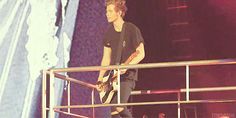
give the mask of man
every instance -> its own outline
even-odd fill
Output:
[[[104,42],[103,57],[101,62],[101,66],[115,65],[117,64],[116,60],[117,56],[121,56],[120,57],[120,62],[117,62],[121,65],[126,64],[138,64],[145,56],[144,47],[144,43],[143,38],[140,31],[134,24],[127,22],[126,23],[123,19],[127,10],[125,3],[125,0],[106,0],[106,13],[107,19],[108,21],[111,25],[106,33],[104,38]],[[122,68],[121,73],[122,74],[120,78],[121,82],[121,99],[120,97],[121,103],[127,103],[132,90],[133,89],[135,85],[135,81],[137,80],[137,69],[123,69]],[[128,110],[126,106],[117,106],[111,108],[111,117],[114,118],[118,117],[117,118],[121,117],[126,118],[130,118],[132,117],[131,113]],[[105,74],[106,70],[101,70],[99,74],[98,81],[100,83],[102,82],[104,74]],[[125,63],[130,56],[135,52],[139,52],[127,63]],[[117,103],[117,95],[115,94],[112,99],[111,103]],[[123,42],[121,43],[120,44],[122,44],[122,49],[119,49],[119,42],[120,41],[123,36]],[[102,90],[101,89],[99,85],[99,84],[98,84],[98,91]],[[118,54],[119,50],[121,50],[121,54],[119,55]],[[124,34],[121,38],[122,30]]]

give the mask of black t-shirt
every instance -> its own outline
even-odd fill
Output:
[[[136,50],[136,49],[139,45],[139,44],[144,42],[143,38],[140,31],[138,27],[131,23],[127,22],[126,22],[122,25],[125,25],[125,30],[123,29],[121,29],[125,31],[124,34],[124,40],[122,44],[122,51],[121,62],[119,63],[124,63]],[[115,65],[116,63],[116,57],[118,56],[117,54],[121,38],[121,32],[116,32],[113,26],[114,25],[111,25],[105,35],[104,40],[104,46],[112,49],[111,57],[111,61],[110,65]],[[129,69],[131,70],[128,70],[126,75],[130,75],[128,77],[129,79],[133,79],[137,80],[137,70],[133,69]]]

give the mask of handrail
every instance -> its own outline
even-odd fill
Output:
[[[213,100],[196,100],[184,101],[186,100],[182,101],[162,101],[148,102],[144,102],[128,103],[112,104],[102,104],[86,105],[79,105],[63,106],[55,106],[54,109],[59,109],[74,108],[94,108],[101,107],[116,106],[133,106],[148,105],[153,105],[160,104],[158,105],[169,104],[178,104],[178,103],[182,104],[186,104],[201,103],[217,103],[232,102],[236,102],[236,100],[228,99],[230,100],[215,100],[211,99]]]
[[[49,116],[54,118],[55,114],[54,112],[58,112],[63,113],[69,115],[76,115],[69,112],[70,108],[93,108],[93,117],[95,117],[94,112],[94,108],[96,107],[115,106],[124,106],[143,105],[166,104],[178,104],[178,118],[180,118],[180,104],[203,103],[229,102],[236,102],[236,100],[225,99],[221,100],[189,100],[189,93],[192,92],[216,91],[223,91],[236,90],[236,86],[219,87],[197,88],[190,88],[189,85],[189,67],[195,66],[214,65],[221,65],[236,64],[236,58],[234,59],[230,59],[208,60],[188,61],[174,62],[152,63],[141,64],[127,65],[121,65],[99,66],[77,67],[66,68],[62,68],[46,70],[43,71],[43,85],[42,89],[43,89],[42,95],[43,117],[46,118],[46,110],[49,110],[50,114],[53,114]],[[132,91],[131,93],[132,95],[149,94],[175,93],[177,93],[177,97],[178,101],[161,101],[149,102],[129,103],[107,104],[94,104],[94,91],[97,87],[95,85],[78,80],[64,75],[61,75],[60,72],[84,72],[104,70],[121,69],[145,68],[150,68],[173,67],[182,67],[180,66],[186,67],[186,87],[185,89],[167,90],[148,90]],[[50,109],[46,108],[46,79],[47,79],[46,75],[50,75],[50,94],[54,95],[54,77],[64,80],[73,82],[87,87],[92,88],[92,105],[73,105],[71,107],[69,103],[68,106],[56,106],[53,102],[54,97],[49,96],[50,100]],[[186,100],[181,101],[180,97],[180,93],[182,93],[185,92],[186,94]],[[68,112],[61,111],[56,109],[61,109],[63,108],[68,108]]]
[[[176,89],[160,90],[136,90],[131,92],[132,95],[136,95],[151,94],[164,94],[175,93],[182,92],[182,93],[187,91],[188,90],[181,88],[183,89]],[[225,91],[236,90],[236,86],[227,86],[223,87],[213,87],[197,88],[189,88],[189,92],[208,92],[221,91]]]
[[[54,76],[60,79],[69,81],[85,86],[91,88],[96,88],[96,86],[92,84],[81,81],[70,77],[67,77],[67,76],[56,73],[53,73],[56,75]],[[48,71],[45,72],[48,74],[50,74],[50,72]]]
[[[167,93],[165,94],[171,93],[186,92],[187,90],[182,88],[180,89],[176,89],[160,90],[135,90],[131,92],[131,95],[135,95],[150,94],[160,94]],[[210,91],[208,92],[213,91],[223,91],[232,90],[236,90],[236,86],[227,86],[223,87],[209,87],[201,88],[203,87],[199,88],[191,88],[190,87],[189,92],[199,92]],[[67,80],[75,83],[81,85],[91,88],[95,88],[96,90],[96,85],[92,84],[73,78],[58,74],[59,73],[55,73],[55,77],[56,77],[63,80]],[[47,74],[50,74],[48,71]]]
[[[101,66],[95,66],[81,67],[77,67],[63,68],[51,69],[52,71],[57,72],[76,72],[93,71],[105,70],[120,69],[125,69],[142,68],[153,68],[170,67],[176,67],[189,65],[190,66],[194,66],[211,65],[215,65],[232,64],[236,64],[236,59],[220,59],[218,60],[207,60],[189,61],[171,62],[153,63],[136,64],[126,65],[119,65]]]
[[[61,110],[54,109],[55,112],[62,113],[63,114],[72,116],[82,118],[89,118],[89,117],[81,115],[70,113],[63,111],[59,111]]]

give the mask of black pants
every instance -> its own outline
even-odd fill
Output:
[[[134,89],[135,85],[135,81],[133,80],[121,78],[122,81],[121,82],[120,90],[121,89],[120,95],[121,93],[120,98],[121,103],[127,103],[132,90]],[[118,107],[122,107],[125,109],[122,111],[118,113],[120,114],[115,115],[111,115],[112,118],[132,118],[132,116],[130,112],[128,110],[126,106],[120,106]],[[117,103],[117,94],[115,94],[112,99],[111,103]],[[116,111],[116,107],[118,106],[115,106],[111,107],[111,112]]]

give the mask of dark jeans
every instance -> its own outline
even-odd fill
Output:
[[[126,79],[125,79],[121,77],[121,87],[120,85],[121,93],[120,91],[121,95],[120,95],[121,97],[120,99],[121,103],[127,103],[132,90],[133,90],[135,86],[135,82],[134,80]],[[132,118],[132,116],[130,112],[128,110],[126,106],[120,106],[118,107],[122,107],[125,109],[122,111],[118,113],[120,114],[115,115],[110,116],[113,118],[121,118],[119,117],[126,118]],[[117,94],[115,94],[112,99],[111,103],[117,103]],[[116,111],[116,107],[118,106],[115,106],[111,107],[111,112]]]

